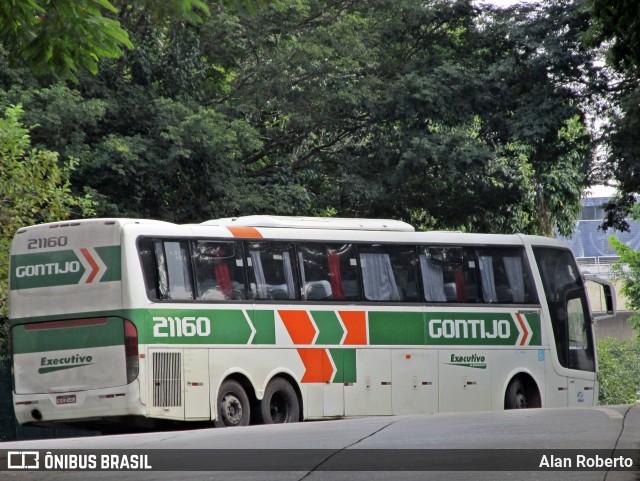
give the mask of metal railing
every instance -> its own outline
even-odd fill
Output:
[[[577,260],[580,270],[585,274],[592,274],[604,278],[611,278],[611,267],[621,259],[617,256],[603,256],[601,257],[578,257]]]

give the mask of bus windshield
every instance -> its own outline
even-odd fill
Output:
[[[595,372],[595,363],[594,344],[588,307],[584,287],[584,283],[570,250],[538,246],[533,249],[543,285],[551,319],[559,361],[562,366],[571,369]]]

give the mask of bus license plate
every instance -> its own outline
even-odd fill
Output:
[[[57,396],[56,399],[56,404],[58,405],[71,404],[76,403],[76,396],[75,394],[73,395],[69,395]]]

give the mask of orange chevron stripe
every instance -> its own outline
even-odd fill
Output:
[[[294,344],[310,345],[313,341],[316,335],[316,329],[311,319],[306,311],[298,310],[283,310],[278,312]]]
[[[99,266],[93,258],[87,248],[81,248],[80,250],[82,254],[90,265],[92,270],[85,283],[91,283],[99,272],[100,268]]]
[[[234,237],[241,238],[264,238],[261,234],[256,228],[252,227],[233,227],[227,226],[227,228],[231,233]]]
[[[302,348],[297,350],[299,355],[305,367],[305,372],[301,380],[302,383],[326,383],[330,382],[334,374],[334,369],[326,350],[317,348]]]
[[[526,343],[531,333],[530,332],[527,328],[527,326],[525,322],[522,318],[522,314],[516,313],[516,317],[523,331],[523,337],[519,345],[523,346],[527,344]]]
[[[367,332],[366,313],[363,311],[339,311],[339,314],[345,326],[347,333],[343,345],[364,345],[368,344],[367,339]]]

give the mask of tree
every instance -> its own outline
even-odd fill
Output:
[[[622,341],[610,338],[598,341],[598,351],[600,387],[600,399],[603,404],[615,404],[634,403],[637,399],[637,393],[640,389],[640,314],[640,254],[614,236],[610,236],[609,241],[620,258],[611,268],[611,277],[622,280],[621,294],[625,297],[628,308],[633,312],[628,320],[636,331],[636,338]],[[638,219],[640,215],[640,209],[637,205],[632,211],[634,219]]]
[[[61,78],[77,81],[78,72],[84,69],[96,75],[101,59],[121,58],[125,49],[132,49],[133,45],[126,30],[122,28],[120,21],[142,13],[160,18],[174,17],[191,22],[199,22],[210,11],[205,2],[200,0],[166,0],[161,2],[139,1],[135,7],[127,1],[90,0],[6,0],[0,3],[0,42],[14,61],[21,59],[37,74],[52,74]]]
[[[252,49],[233,83],[243,112],[252,112],[250,120],[264,139],[262,148],[245,162],[261,166],[261,176],[278,168],[305,185],[317,210],[332,209],[340,215],[399,217],[427,227],[460,228],[478,231],[519,231],[549,234],[555,229],[568,233],[579,210],[579,190],[589,182],[592,146],[580,107],[587,94],[573,84],[593,82],[589,70],[593,56],[578,42],[589,18],[567,1],[505,12],[476,10],[470,2],[406,2],[310,2],[299,10],[271,11],[243,27]]]
[[[635,251],[630,247],[615,237],[611,236],[608,240],[620,259],[612,266],[611,273],[612,277],[618,279],[622,280],[621,294],[625,297],[628,306],[633,313],[629,320],[638,332],[640,338],[640,252]]]
[[[74,216],[86,216],[92,214],[92,200],[88,197],[79,197],[72,194],[69,181],[70,174],[77,162],[72,158],[61,163],[57,153],[49,151],[32,148],[28,129],[21,122],[22,108],[18,105],[6,109],[4,117],[0,119],[0,175],[2,179],[0,183],[0,325],[2,329],[0,333],[0,357],[6,356],[7,350],[8,283],[9,251],[11,240],[18,228],[32,224],[62,220]]]
[[[68,86],[0,70],[0,104],[24,103],[29,122],[40,124],[32,133],[33,143],[79,159],[72,183],[93,193],[99,215],[135,215],[183,222],[250,213],[311,214],[330,212],[344,216],[397,217],[427,228],[451,228],[491,232],[568,233],[579,210],[579,190],[589,182],[592,146],[581,108],[593,83],[592,56],[578,40],[588,24],[586,14],[567,1],[510,10],[478,10],[471,1],[305,0],[266,6],[250,14],[223,4],[199,24],[152,13],[151,2],[120,4],[118,19],[134,45],[122,58],[101,61],[97,76],[78,73],[78,85]]]
[[[5,49],[9,51],[14,59],[20,57],[38,73],[52,73],[61,77],[76,80],[77,69],[85,69],[93,73],[97,72],[99,59],[104,58],[116,58],[122,55],[122,48],[133,48],[126,32],[119,25],[117,21],[107,17],[106,13],[117,13],[116,8],[106,0],[9,0],[0,3],[0,39]]]
[[[635,202],[635,194],[640,192],[640,172],[638,160],[640,156],[640,141],[637,135],[640,124],[640,38],[638,34],[640,27],[640,11],[636,2],[626,1],[588,0],[593,25],[585,37],[586,44],[603,49],[608,65],[613,69],[607,88],[609,109],[605,113],[606,125],[603,137],[603,145],[608,153],[605,173],[608,179],[613,179],[618,187],[618,194],[605,205],[606,215],[602,225],[604,229],[613,228],[625,232],[629,227],[625,219],[631,211]]]
[[[638,399],[637,393],[640,388],[640,345],[637,339],[630,339],[622,340],[610,337],[598,340],[598,360],[599,404],[635,404]]]
[[[578,2],[559,1],[541,3],[493,12],[483,25],[485,34],[478,50],[479,54],[477,65],[482,66],[482,94],[478,96],[478,111],[483,121],[482,136],[488,145],[495,145],[498,155],[510,155],[511,165],[517,166],[516,155],[520,158],[519,177],[514,177],[510,189],[498,195],[507,195],[509,210],[497,206],[504,216],[520,216],[521,231],[550,235],[556,232],[570,236],[580,209],[580,191],[590,183],[594,144],[588,131],[586,114],[601,86],[601,73],[594,63],[594,52],[581,44],[582,36],[589,26],[589,17]]]
[[[609,63],[620,71],[630,70],[635,71],[640,67],[640,38],[637,33],[640,29],[640,11],[635,1],[590,0],[590,4],[592,19],[592,27],[589,32],[589,39],[592,44],[608,43],[607,52]]]

